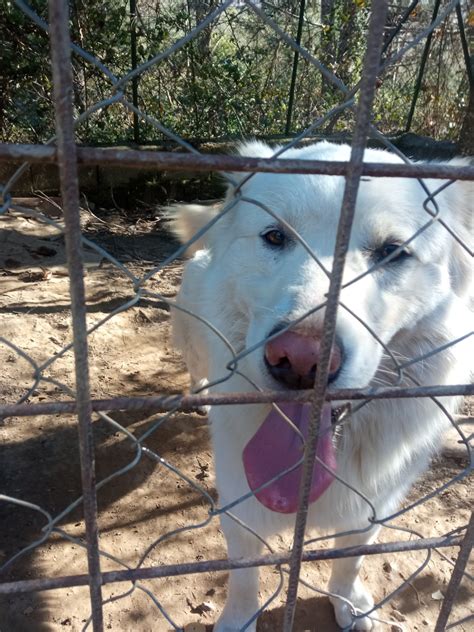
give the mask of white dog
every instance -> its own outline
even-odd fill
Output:
[[[186,266],[177,304],[203,320],[173,308],[174,340],[183,353],[195,388],[210,383],[214,392],[311,388],[319,355],[324,309],[323,305],[328,288],[338,221],[345,182],[341,176],[257,174],[247,179],[237,193],[231,184],[225,201],[217,206],[184,205],[174,208],[173,229],[184,242],[222,211],[222,216],[193,247],[194,255]],[[469,325],[467,298],[470,270],[465,251],[446,229],[436,221],[400,250],[396,250],[431,218],[422,205],[428,196],[417,180],[396,178],[363,178],[359,191],[336,326],[336,339],[331,358],[329,389],[395,385],[398,377],[393,358],[402,364],[466,335]],[[426,467],[450,421],[433,399],[412,399],[373,400],[353,413],[350,421],[337,426],[337,410],[326,405],[321,418],[318,458],[358,491],[359,495],[334,478],[317,461],[312,482],[309,526],[333,532],[360,529],[361,533],[336,539],[337,546],[352,546],[372,542],[379,529],[369,527],[374,507],[377,520],[394,512],[414,481]],[[292,526],[297,506],[300,465],[277,480],[270,480],[298,463],[309,414],[308,405],[286,403],[276,408],[270,405],[216,406],[209,410],[221,507],[254,490],[253,494],[230,511],[263,538]],[[372,630],[372,619],[362,615],[373,607],[373,600],[358,576],[362,558],[335,560],[329,587],[338,625],[359,630]],[[400,386],[455,384],[469,381],[467,339],[405,369]],[[246,625],[258,609],[258,570],[246,569],[231,572],[226,606],[215,628],[218,632],[256,629],[255,620]],[[473,190],[468,183],[456,182],[435,196],[443,221],[467,243]],[[263,551],[260,540],[224,514],[221,522],[231,558],[257,556]],[[284,152],[283,158],[347,161],[351,148],[325,142]],[[271,157],[275,150],[256,141],[240,148],[241,156]],[[366,162],[400,163],[400,159],[384,150],[366,150]],[[455,398],[442,398],[442,405],[452,414],[460,402]],[[237,372],[232,372],[233,355],[254,348],[238,359]],[[432,180],[425,183],[434,192],[443,182]],[[236,186],[249,174],[231,174]],[[364,274],[391,254],[393,258]],[[237,199],[228,213],[224,208]],[[207,323],[223,334],[220,338]]]

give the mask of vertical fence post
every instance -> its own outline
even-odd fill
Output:
[[[292,121],[294,102],[294,95],[296,87],[297,70],[299,58],[299,52],[295,49],[293,61],[293,65],[290,88],[288,105],[287,118],[285,132],[287,135],[290,133]],[[301,0],[298,25],[296,39],[298,46],[301,44],[302,30],[304,17],[305,5],[305,0]]]
[[[137,43],[136,22],[137,18],[136,9],[136,0],[130,0],[130,24],[131,66],[134,71],[137,67]],[[131,81],[132,85],[132,102],[136,109],[138,106],[138,75],[134,75]],[[137,112],[133,111],[133,132],[134,142],[138,144],[140,140],[139,131],[139,118]]]
[[[309,498],[318,438],[319,422],[325,401],[331,349],[335,335],[335,327],[346,254],[348,250],[359,185],[363,170],[363,158],[370,126],[372,107],[375,91],[375,84],[380,65],[383,32],[388,8],[388,0],[373,0],[360,92],[348,171],[337,232],[333,263],[324,319],[320,361],[317,367],[310,424],[305,449],[298,510],[295,521],[286,606],[283,625],[283,632],[292,632],[295,614],[309,502]]]
[[[49,0],[50,38],[52,65],[58,160],[62,201],[65,220],[65,240],[69,274],[74,346],[76,391],[83,500],[87,545],[87,551],[93,627],[94,632],[102,632],[103,628],[100,563],[98,547],[97,504],[95,488],[95,465],[91,414],[85,296],[79,206],[79,192],[76,150],[74,134],[72,73],[70,54],[70,40],[68,24],[68,0]]]
[[[469,524],[466,531],[464,538],[461,544],[457,558],[445,596],[443,601],[434,632],[444,632],[449,617],[457,595],[458,591],[474,542],[474,512],[472,512]]]

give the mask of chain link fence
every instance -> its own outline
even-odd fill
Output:
[[[228,0],[218,4],[186,35],[121,77],[115,75],[105,64],[69,39],[67,2],[50,0],[48,24],[21,0],[14,1],[17,8],[50,37],[57,135],[44,145],[0,145],[0,160],[25,160],[2,187],[2,217],[28,217],[65,235],[70,284],[73,341],[43,361],[37,361],[18,340],[1,336],[0,341],[9,354],[29,364],[29,385],[14,402],[0,406],[1,418],[78,414],[82,495],[53,516],[40,505],[14,495],[0,494],[2,504],[38,513],[45,523],[33,540],[3,561],[2,571],[11,571],[22,557],[58,536],[87,551],[88,573],[3,581],[0,592],[7,595],[88,585],[90,590],[91,615],[82,628],[104,629],[104,605],[118,600],[129,601],[136,592],[144,592],[159,613],[158,629],[181,629],[179,619],[162,604],[159,592],[152,591],[144,580],[257,566],[275,566],[280,578],[277,588],[254,615],[248,626],[283,592],[285,575],[289,575],[283,629],[292,630],[299,584],[305,584],[317,594],[329,594],[301,576],[301,563],[349,556],[424,550],[425,560],[367,612],[353,611],[354,620],[367,616],[388,626],[395,625],[380,614],[380,609],[424,570],[435,551],[454,566],[435,627],[436,632],[468,623],[471,617],[448,622],[462,578],[473,581],[465,570],[474,535],[473,521],[434,538],[425,538],[416,529],[396,527],[393,522],[468,476],[472,467],[471,437],[465,435],[461,423],[443,407],[441,397],[473,395],[471,384],[444,385],[420,384],[410,376],[409,368],[466,339],[452,340],[424,355],[399,360],[384,346],[393,363],[396,380],[390,385],[369,389],[326,392],[331,344],[334,336],[337,308],[349,309],[340,303],[342,276],[359,183],[362,177],[416,177],[425,192],[426,223],[398,249],[402,248],[437,221],[469,256],[473,255],[468,245],[443,219],[436,197],[454,181],[474,179],[474,167],[467,165],[412,164],[376,127],[370,118],[378,79],[457,12],[457,0],[440,6],[430,25],[411,35],[408,41],[380,64],[387,7],[385,2],[373,3],[367,39],[367,52],[360,81],[351,88],[275,22],[266,9],[266,3]],[[297,395],[313,402],[314,421],[309,430],[304,462],[303,495],[296,516],[295,536],[290,554],[279,554],[265,541],[266,555],[246,560],[211,559],[175,564],[153,564],[153,554],[165,541],[205,527],[224,514],[237,521],[233,511],[245,496],[221,508],[210,491],[150,446],[150,440],[176,412],[211,405],[288,401],[289,393],[263,392],[249,380],[250,393],[204,394],[197,389],[189,395],[108,398],[103,400],[91,399],[88,339],[121,313],[148,300],[166,309],[184,309],[152,283],[162,280],[185,250],[234,207],[242,196],[241,185],[217,217],[189,241],[142,275],[81,233],[77,165],[101,164],[138,168],[149,165],[158,170],[247,172],[247,182],[256,172],[328,174],[345,175],[346,185],[330,285],[324,306],[326,314],[322,342],[321,360],[314,391]],[[156,70],[233,6],[257,18],[284,44],[313,67],[340,97],[338,104],[308,124],[306,128],[269,159],[203,154],[153,116],[142,111],[125,93],[134,80]],[[410,539],[358,546],[350,550],[336,547],[309,549],[305,534],[310,482],[316,449],[317,425],[325,399],[342,399],[365,403],[376,398],[430,397],[444,411],[467,453],[454,477],[389,516],[373,516],[372,521],[390,529],[408,532]],[[103,488],[113,488],[115,480],[143,466],[145,459],[158,464],[197,493],[208,510],[205,519],[177,525],[139,550],[139,560],[131,565],[126,558],[111,554],[99,545],[100,500]],[[185,153],[76,147],[74,129],[111,106],[120,106],[131,116],[139,119],[179,145]],[[351,159],[346,163],[275,159],[343,112],[354,118]],[[92,252],[119,271],[127,281],[132,295],[90,326],[84,283],[84,252]],[[63,215],[57,219],[19,203],[11,196],[15,183],[31,163],[59,164]],[[74,119],[70,97],[72,89],[71,53],[88,63],[109,82],[109,93]],[[132,453],[126,462],[96,481],[93,425],[95,416],[129,443]],[[363,164],[363,154],[369,137],[400,156],[404,164]],[[154,411],[153,420],[144,431],[131,432],[114,410],[130,414],[138,410]],[[75,360],[75,388],[50,370],[73,348]],[[82,504],[86,528],[85,541],[61,526]],[[39,386],[49,385],[70,399],[35,403],[28,401]],[[223,381],[239,370],[239,362],[255,349],[234,350],[231,366],[221,368]],[[247,200],[284,224],[283,217],[252,198]],[[119,592],[104,598],[104,585],[126,583]],[[225,335],[198,315],[190,313],[225,342]],[[424,178],[445,180],[435,191],[429,190]],[[444,546],[460,549],[455,562],[443,553]],[[305,247],[304,236],[293,230],[294,237]],[[316,253],[310,252],[314,260],[321,265]]]

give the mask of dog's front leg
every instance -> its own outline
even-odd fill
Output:
[[[228,594],[225,607],[217,623],[214,628],[214,632],[236,632],[240,631],[255,632],[256,628],[256,621],[246,625],[259,609],[258,596],[259,583],[258,578],[258,568],[232,570],[229,575]],[[228,557],[234,559],[258,556],[262,550],[262,546],[259,540],[242,526],[238,524],[230,518],[224,515],[221,518],[222,528],[227,541]]]
[[[354,614],[358,615],[371,610],[374,604],[372,596],[359,577],[359,573],[364,557],[348,557],[333,561],[331,578],[329,584],[329,591],[335,595],[339,595],[346,600],[330,597],[334,609],[336,621],[341,628],[363,631],[372,630],[375,624],[369,617],[354,618]],[[373,527],[370,531],[337,538],[334,545],[341,548],[367,544],[374,540],[380,527]]]

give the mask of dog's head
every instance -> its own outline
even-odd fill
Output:
[[[344,177],[315,175],[290,175],[259,173],[247,178],[247,174],[232,174],[226,199],[220,207],[203,209],[193,206],[187,220],[186,212],[175,220],[175,227],[181,237],[189,237],[191,221],[193,232],[220,212],[221,216],[197,247],[207,249],[209,277],[220,314],[220,323],[226,323],[224,333],[239,350],[255,348],[240,361],[245,373],[264,388],[308,388],[312,383],[319,357],[326,299],[333,265],[333,255],[345,183]],[[347,254],[329,380],[334,388],[366,387],[375,376],[386,346],[403,334],[423,325],[424,320],[440,318],[453,295],[465,293],[469,272],[462,248],[449,232],[424,207],[428,194],[416,179],[364,178],[360,184],[349,248]],[[438,193],[426,206],[463,240],[468,238],[468,208],[472,199],[472,185],[456,181]],[[281,158],[347,161],[350,154],[350,147],[325,143],[286,151]],[[240,153],[247,156],[271,157],[275,150],[256,142],[242,146]],[[366,162],[400,163],[400,159],[386,151],[366,150]],[[424,182],[431,193],[446,183],[438,179]]]

